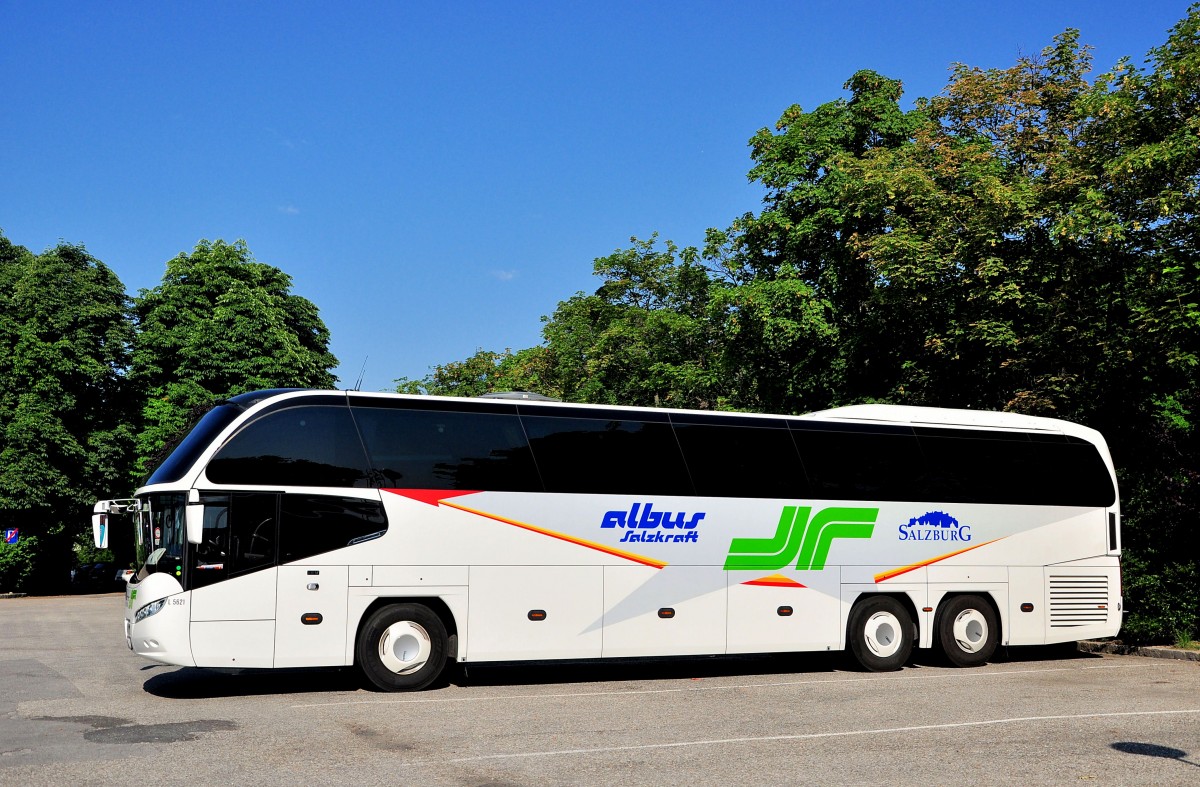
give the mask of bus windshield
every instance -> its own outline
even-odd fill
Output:
[[[133,581],[138,582],[155,573],[167,573],[181,579],[184,553],[186,499],[184,493],[149,494],[142,498],[142,505],[137,517],[136,539],[137,575]]]
[[[177,482],[192,467],[199,456],[212,442],[221,431],[238,417],[244,410],[240,405],[229,403],[224,403],[213,408],[189,431],[161,464],[153,472],[143,485]]]

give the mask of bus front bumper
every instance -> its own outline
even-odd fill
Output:
[[[176,588],[156,588],[152,586],[137,588],[137,595],[127,599],[125,614],[125,633],[127,646],[138,655],[156,662],[180,666],[195,666],[190,643],[190,593],[180,591]],[[157,591],[176,591],[162,595]],[[142,585],[151,585],[147,580]]]

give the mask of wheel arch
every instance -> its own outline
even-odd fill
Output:
[[[892,598],[902,604],[908,613],[915,628],[914,637],[914,643],[919,643],[922,630],[922,618],[915,603],[910,595],[905,592],[881,592],[865,591],[858,594],[851,602],[847,610],[842,632],[844,648],[849,638],[849,628],[854,615],[854,611],[856,607],[872,598],[884,596]]]
[[[946,592],[938,599],[932,621],[932,645],[936,650],[937,644],[937,633],[941,624],[944,612],[951,600],[958,597],[971,596],[982,598],[988,603],[996,617],[997,627],[997,642],[1002,645],[1005,641],[1005,635],[1006,619],[992,590],[956,590]]]
[[[365,624],[376,611],[386,606],[405,603],[418,604],[426,607],[439,617],[446,629],[447,637],[447,658],[453,660],[457,658],[459,640],[457,622],[452,611],[442,598],[435,596],[420,596],[399,595],[395,596],[382,596],[375,599],[363,610],[356,624],[354,641],[351,645],[357,654],[357,644],[362,635]]]

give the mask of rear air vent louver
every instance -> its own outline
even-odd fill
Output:
[[[1049,579],[1050,587],[1050,628],[1060,628],[1084,626],[1106,623],[1108,618],[1108,578],[1104,576],[1081,576],[1051,575]]]

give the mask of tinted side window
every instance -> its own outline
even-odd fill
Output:
[[[192,588],[205,586],[228,577],[232,559],[229,553],[230,543],[230,495],[209,495],[201,497],[204,504],[204,522],[201,544],[190,547],[192,556],[190,584]]]
[[[1110,477],[1096,449],[1090,444],[1065,441],[1033,441],[1026,435],[996,435],[962,432],[961,436],[946,432],[922,434],[919,439],[935,486],[930,498],[958,502],[1046,505],[1108,506],[1116,499]]]
[[[205,518],[202,543],[191,550],[194,558],[190,567],[190,587],[201,587],[219,580],[255,571],[275,564],[277,540],[276,527],[279,495],[274,493],[235,492],[227,494],[207,493],[201,496],[205,509]]]
[[[1038,497],[1029,486],[1040,483],[1027,460],[1029,443],[1000,439],[982,439],[971,437],[969,432],[960,432],[961,436],[942,436],[922,435],[920,441],[929,469],[930,494],[934,499],[968,503],[1020,503]]]
[[[417,489],[458,489],[488,491],[543,491],[518,415],[513,414],[433,411],[356,406],[353,411],[367,449],[372,466],[384,486]]]
[[[791,436],[787,428],[764,428],[721,425],[675,424],[675,430],[695,486],[702,494],[722,497],[801,498],[810,496],[804,471]]]
[[[348,409],[342,406],[306,406],[286,409],[263,416],[238,432],[217,454],[207,467],[207,478],[214,483],[257,485],[286,485],[340,487],[361,487],[370,486],[367,461]]]
[[[823,499],[898,501],[927,499],[927,493],[923,483],[921,450],[916,439],[911,433],[819,430],[805,428],[792,430],[810,485],[812,498]]]
[[[1114,505],[1117,495],[1108,469],[1095,446],[1085,442],[1068,442],[1064,444],[1043,446],[1042,457],[1045,462],[1056,469],[1056,476],[1059,482],[1055,505],[1068,505],[1104,507]]]
[[[279,545],[280,563],[290,562],[382,536],[388,526],[380,501],[320,495],[286,494],[281,497],[280,510]]]
[[[683,495],[695,494],[672,426],[666,422],[523,416],[525,427],[546,491],[570,493]]]

